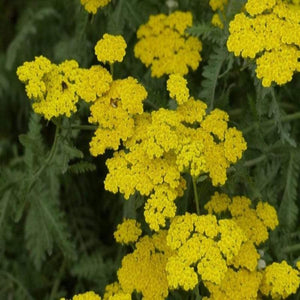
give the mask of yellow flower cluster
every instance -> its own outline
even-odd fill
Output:
[[[263,273],[263,277],[262,284],[260,288],[261,292],[268,297],[270,295],[274,299],[286,298],[290,295],[296,293],[297,290],[300,284],[300,275],[298,270],[294,269],[290,266],[284,261],[280,263],[274,263],[266,267]]]
[[[20,80],[25,83],[27,96],[33,100],[33,109],[36,113],[41,114],[47,119],[64,115],[68,117],[77,110],[76,104],[80,98],[87,102],[95,102],[95,106],[92,107],[92,115],[89,121],[100,124],[97,117],[102,118],[103,114],[105,115],[103,123],[106,123],[110,113],[112,122],[108,125],[104,125],[103,132],[97,132],[98,140],[100,135],[108,141],[107,147],[118,148],[120,139],[126,139],[132,130],[133,122],[129,114],[141,113],[143,109],[141,101],[145,99],[147,94],[144,88],[138,84],[136,80],[130,77],[126,79],[112,82],[112,76],[105,68],[99,65],[92,66],[88,69],[80,68],[75,60],[68,60],[58,65],[52,63],[46,57],[35,57],[35,61],[26,62],[17,69],[17,74]],[[119,36],[104,35],[104,39],[99,41],[95,48],[99,61],[108,61],[111,63],[122,60],[125,53],[126,44],[123,38]],[[98,113],[97,111],[101,105],[100,109],[104,108],[106,112]],[[92,153],[104,153],[100,151],[92,149]],[[120,120],[125,121],[123,125]],[[113,136],[111,142],[108,140]]]
[[[175,253],[168,261],[166,267],[168,280],[170,287],[176,289],[181,286],[184,290],[191,290],[199,283],[198,275],[200,275],[202,280],[219,285],[227,272],[228,267],[232,262],[233,258],[239,253],[241,246],[246,240],[246,236],[233,220],[222,220],[218,221],[214,215],[206,215],[200,216],[187,213],[183,216],[176,216],[172,221],[168,232],[167,241],[169,246]]]
[[[107,5],[112,0],[81,0],[81,3],[84,7],[89,13],[96,14],[99,7],[100,8],[101,8]]]
[[[131,300],[131,294],[125,293],[123,291],[120,284],[117,282],[113,282],[115,283],[110,284],[105,287],[105,292],[103,298],[103,300]]]
[[[228,2],[228,0],[210,0],[209,3],[209,4],[213,11],[215,11],[220,10],[223,14],[224,9]],[[224,28],[224,25],[220,17],[219,13],[215,13],[212,18],[211,22],[213,25],[222,29]]]
[[[160,77],[166,74],[170,74],[177,73],[183,75],[187,74],[189,71],[189,66],[192,70],[196,70],[201,60],[200,52],[202,49],[202,43],[195,37],[190,36],[184,32],[188,27],[192,26],[192,13],[177,11],[167,16],[163,14],[156,15],[150,17],[148,22],[140,27],[137,32],[137,37],[139,40],[134,49],[135,56],[141,60],[147,67],[151,66],[151,73],[153,77]]]
[[[132,219],[124,219],[122,223],[117,226],[117,230],[114,233],[115,240],[119,243],[126,244],[136,242],[142,233],[141,226],[136,220]]]
[[[73,296],[72,300],[101,300],[101,297],[92,291],[87,292],[82,294],[80,294]],[[66,298],[62,298],[59,300],[66,300]]]
[[[300,282],[299,271],[290,267],[284,260],[281,264],[275,263],[267,266],[265,270],[259,270],[257,266],[260,257],[250,234],[237,223],[237,216],[251,214],[250,200],[245,197],[235,197],[231,200],[227,195],[215,193],[207,206],[211,212],[220,212],[231,211],[232,218],[217,220],[216,216],[210,213],[206,215],[186,214],[182,216],[177,216],[172,219],[168,230],[161,230],[151,236],[144,236],[135,243],[135,250],[123,258],[121,268],[117,271],[118,281],[107,286],[104,296],[104,300],[122,299],[126,300],[130,298],[133,292],[141,293],[144,299],[166,299],[170,290],[181,288],[186,291],[194,289],[201,280],[211,295],[203,299],[241,300],[245,299],[254,300],[260,299],[260,293],[275,299],[285,298],[296,292]],[[256,211],[262,221],[273,230],[277,224],[277,216],[274,208],[266,203],[258,203]]]
[[[144,113],[134,118],[134,127],[126,126],[133,129],[132,135],[125,141],[124,146],[128,149],[115,152],[113,158],[106,161],[109,172],[105,180],[105,189],[115,193],[120,192],[127,198],[137,191],[149,198],[145,206],[145,219],[152,229],[156,231],[165,226],[166,219],[174,217],[176,212],[176,207],[174,201],[177,197],[182,195],[185,188],[185,182],[180,173],[187,172],[196,177],[206,173],[211,177],[213,185],[224,184],[227,178],[226,171],[228,167],[239,159],[246,148],[246,143],[243,138],[241,132],[234,128],[228,128],[228,115],[223,111],[216,109],[206,116],[206,104],[189,96],[186,79],[177,74],[170,77],[167,83],[167,87],[172,97],[177,100],[178,105],[176,110],[160,109],[151,113]],[[98,119],[103,120],[103,115]]]
[[[95,53],[97,57],[98,61],[105,63],[107,62],[110,63],[118,62],[122,62],[124,56],[125,56],[126,52],[125,52],[127,45],[124,39],[120,34],[116,36],[108,34],[104,34],[103,38],[98,41],[95,47]]]
[[[249,241],[257,245],[260,244],[268,239],[268,229],[274,230],[278,224],[278,220],[276,210],[272,206],[267,203],[258,202],[256,209],[250,208],[251,200],[246,197],[242,196],[237,196],[230,199],[227,195],[216,193],[211,199],[205,206],[209,213],[214,213],[219,214],[223,212],[229,211],[233,219],[242,229],[245,233]]]
[[[255,300],[260,299],[258,295],[259,287],[261,283],[262,275],[260,272],[256,271],[251,272],[245,269],[236,270],[229,268],[224,277],[220,285],[216,285],[207,281],[205,284],[208,289],[210,293],[210,298],[202,298],[206,300],[210,299],[213,300],[217,299],[228,300],[233,300],[231,299],[240,300],[246,299],[249,300]]]
[[[76,112],[76,104],[79,99],[77,92],[76,84],[79,80],[78,71],[78,65],[76,61],[66,61],[58,65],[53,64],[46,58],[42,56],[35,58],[35,60],[31,62],[26,62],[17,69],[17,74],[20,80],[26,84],[26,92],[28,97],[34,100],[33,109],[36,113],[44,115],[47,120],[62,115],[70,116],[72,112]]]
[[[131,295],[135,291],[142,294],[144,300],[150,300],[157,299],[155,300],[165,299],[168,295],[168,284],[165,269],[168,257],[171,255],[171,250],[167,247],[166,240],[166,236],[167,232],[161,231],[155,234],[151,237],[145,236],[136,243],[136,248],[132,253],[128,254],[123,258],[121,267],[117,273],[119,283],[123,292]]]
[[[300,44],[300,6],[291,4],[281,0],[248,0],[246,7],[246,11],[251,15],[249,16],[244,13],[238,13],[230,24],[230,35],[227,42],[228,50],[232,52],[237,56],[241,55],[242,57],[247,58],[256,59],[257,68],[256,73],[258,78],[262,80],[263,87],[269,87],[274,82],[280,85],[284,84],[292,80],[293,73],[300,71],[300,52],[299,48]]]
[[[125,79],[113,81],[108,92],[94,102],[90,109],[91,111],[91,115],[88,122],[99,125],[90,143],[90,151],[92,155],[96,156],[104,153],[107,148],[116,150],[119,148],[121,140],[126,141],[129,137],[133,135],[134,129],[134,120],[132,116],[143,113],[143,101],[147,98],[147,93],[144,87],[138,83],[136,79],[129,77]]]

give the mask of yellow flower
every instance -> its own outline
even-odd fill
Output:
[[[264,269],[262,284],[259,290],[266,296],[270,296],[275,299],[286,298],[292,294],[296,293],[300,283],[299,271],[293,268],[286,263],[286,261],[282,261],[281,263],[272,263],[271,265],[267,266],[265,270]]]
[[[278,225],[279,224],[276,211],[275,208],[267,203],[259,202],[256,208],[256,212],[258,216],[263,222],[266,227],[272,230],[274,230]]]
[[[124,219],[122,223],[117,225],[117,229],[114,233],[115,238],[118,243],[127,244],[137,241],[142,232],[140,223],[133,219]]]
[[[96,99],[100,97],[110,89],[110,85],[112,82],[112,77],[108,71],[104,68],[100,66],[93,66],[89,69],[79,69],[79,81],[77,87],[77,92],[80,97],[87,102],[95,101]]]
[[[221,29],[225,28],[224,27],[224,25],[218,13],[215,13],[213,16],[211,21],[212,25],[216,26],[214,27],[219,27]]]
[[[205,204],[204,208],[208,211],[209,214],[216,213],[214,214],[219,214],[228,210],[228,207],[231,202],[231,199],[225,194],[220,194],[217,192],[215,192],[215,193],[211,198],[209,202]]]
[[[121,140],[125,141],[134,134],[134,122],[133,115],[142,114],[143,110],[143,102],[147,96],[147,93],[143,86],[138,83],[136,79],[129,77],[122,80],[117,80],[112,83],[108,92],[94,102],[90,109],[92,114],[89,118],[90,123],[98,124],[99,128],[95,132],[95,134],[90,143],[90,151],[92,155],[96,156],[104,153],[106,149],[111,149],[118,150]]]
[[[219,9],[222,11],[224,10],[224,6],[228,3],[228,0],[210,0],[209,3],[209,4],[211,7],[213,11],[215,11]]]
[[[258,1],[256,0],[247,0],[246,9],[250,16],[243,13],[237,14],[229,27],[230,35],[227,42],[228,50],[232,52],[237,56],[241,55],[242,57],[256,59],[257,66],[256,71],[257,78],[262,79],[262,85],[267,88],[274,82],[280,85],[284,84],[292,80],[293,72],[299,72],[300,68],[300,52],[299,48],[300,44],[300,29],[299,25],[300,19],[300,7],[297,5],[289,4],[283,1],[271,0]]]
[[[17,74],[20,80],[26,84],[26,90],[28,97],[34,101],[32,106],[34,111],[39,114],[42,114],[46,119],[50,120],[51,118],[63,115],[70,117],[72,112],[76,112],[77,110],[76,104],[79,99],[77,92],[77,84],[79,80],[79,69],[78,64],[75,60],[66,61],[58,65],[53,64],[47,59],[41,56],[35,58],[35,61],[31,62],[26,62],[17,69]]]
[[[124,39],[121,35],[116,35],[116,36],[108,34],[104,34],[103,38],[98,41],[95,47],[95,53],[97,57],[98,61],[105,63],[107,62],[112,64],[113,63],[117,61],[118,62],[122,62],[123,58],[126,54],[125,50],[127,46],[127,45]]]
[[[101,300],[101,297],[92,291],[88,291],[90,292],[85,292],[87,293],[80,294],[73,296],[72,300]],[[61,300],[66,300],[65,298],[61,298]]]
[[[192,26],[192,14],[189,12],[176,11],[168,16],[161,14],[154,16],[150,16],[149,21],[138,29],[137,36],[139,40],[134,49],[135,56],[141,60],[147,67],[151,66],[151,75],[154,77],[160,77],[165,74],[172,74],[174,73],[184,75],[188,73],[189,67],[193,70],[196,70],[201,60],[200,52],[202,49],[202,43],[196,38],[190,36],[184,32],[188,27]]]
[[[183,103],[188,101],[189,97],[189,90],[187,87],[187,80],[182,77],[181,75],[175,74],[171,74],[167,82],[167,89],[169,92],[171,97],[176,100],[178,104],[183,104]]]
[[[251,300],[255,300],[259,299],[258,294],[259,286],[261,282],[261,273],[254,271],[255,272],[250,272],[244,269],[240,269],[236,271],[230,268],[229,268],[222,281],[220,285],[213,284],[210,282],[204,282],[204,284],[208,289],[210,293],[210,299],[214,299],[231,300],[233,299],[238,300],[245,300],[243,299]]]
[[[112,0],[81,0],[81,3],[88,12],[91,13],[96,14],[98,8],[101,8],[107,5]]]
[[[171,253],[166,244],[166,231],[161,231],[158,233],[153,235],[152,237],[146,236],[140,239],[136,244],[136,248],[132,253],[128,254],[123,258],[121,267],[118,271],[117,274],[120,285],[124,293],[131,294],[135,291],[139,293],[142,293],[143,299],[148,300],[154,300],[152,299],[163,300],[168,296],[168,285],[166,273],[166,266],[167,260]]]

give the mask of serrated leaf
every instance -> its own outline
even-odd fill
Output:
[[[286,182],[283,196],[280,205],[278,213],[279,221],[280,225],[289,229],[293,229],[298,221],[298,212],[299,210],[297,204],[297,194],[298,182],[300,171],[300,160],[299,149],[296,151],[291,149],[286,175]]]
[[[199,95],[200,98],[206,100],[207,103],[210,110],[213,108],[214,104],[215,97],[215,93],[218,82],[218,78],[220,74],[223,65],[228,55],[227,50],[223,47],[218,46],[213,48],[212,52],[209,58],[206,66],[204,66],[202,75],[204,78],[201,84],[201,91]]]
[[[42,263],[45,259],[47,254],[51,255],[55,243],[58,246],[66,257],[72,258],[75,254],[73,244],[70,242],[69,235],[63,214],[59,207],[57,200],[51,197],[48,189],[44,185],[39,182],[39,184],[36,189],[32,194],[29,211],[26,219],[25,230],[26,246],[33,261],[36,267],[40,269]]]

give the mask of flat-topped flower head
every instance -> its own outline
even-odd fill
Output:
[[[132,243],[137,241],[140,235],[142,234],[141,225],[140,223],[133,219],[124,219],[122,223],[117,225],[117,229],[114,233],[115,240],[119,243],[126,244]]]
[[[274,82],[280,86],[292,80],[293,74],[300,71],[300,37],[300,8],[298,5],[290,4],[286,1],[278,0],[249,0],[245,6],[247,13],[240,13],[235,16],[229,27],[230,35],[227,42],[227,48],[237,56],[241,56],[245,58],[255,59],[257,64],[256,73],[257,77],[262,80],[262,85],[267,88]]]
[[[152,77],[160,77],[166,74],[171,74],[176,73],[182,75],[189,73],[189,68],[196,70],[201,60],[200,52],[202,49],[202,45],[199,39],[188,35],[185,31],[188,27],[192,26],[192,14],[189,12],[176,11],[169,15],[160,14],[154,16],[150,16],[149,21],[145,24],[140,26],[137,32],[137,36],[139,40],[134,49],[135,56],[141,60],[147,67],[151,67],[151,73]]]
[[[121,35],[116,35],[104,34],[103,38],[98,41],[95,47],[95,53],[99,62],[107,63],[107,62],[111,64],[115,62],[122,62],[124,57],[126,53],[126,49],[127,45],[124,39]]]
[[[20,80],[26,84],[26,92],[29,98],[33,100],[32,108],[35,112],[42,115],[49,120],[54,117],[58,117],[62,115],[69,117],[72,113],[77,111],[76,103],[78,102],[79,98],[77,91],[77,84],[79,81],[79,67],[77,62],[73,60],[67,60],[58,65],[52,63],[46,58],[41,56],[35,58],[35,60],[31,62],[26,62],[17,69],[17,74]]]
[[[107,4],[111,2],[111,0],[81,0],[81,3],[84,7],[89,13],[96,14],[98,9],[103,7],[107,5]]]

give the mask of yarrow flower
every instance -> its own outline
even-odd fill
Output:
[[[110,88],[112,81],[112,75],[103,67],[98,65],[92,66],[88,69],[80,68],[77,62],[73,60],[67,60],[58,65],[54,64],[47,58],[41,56],[35,57],[35,61],[26,62],[17,69],[17,75],[22,82],[26,85],[26,92],[28,97],[34,101],[32,105],[34,112],[41,114],[48,120],[54,117],[58,117],[63,115],[70,117],[72,113],[77,111],[76,105],[80,98],[87,102],[93,102],[107,92]]]
[[[117,226],[117,230],[114,232],[114,236],[116,240],[118,243],[127,244],[137,241],[142,232],[140,223],[133,219],[125,219],[122,223]]]
[[[144,300],[150,300],[154,299],[163,300],[168,296],[168,284],[165,267],[169,256],[172,254],[166,243],[166,231],[162,231],[150,237],[146,236],[140,239],[135,245],[136,249],[132,253],[128,254],[123,258],[121,267],[117,273],[119,283],[124,293],[132,294],[135,291],[142,294]]]
[[[300,41],[299,37],[300,33],[300,8],[298,5],[290,4],[280,0],[247,0],[246,9],[249,15],[242,13],[237,14],[231,23],[229,28],[230,34],[227,43],[228,50],[236,55],[246,58],[256,59],[257,68],[256,73],[257,77],[262,80],[262,84],[265,88],[271,86],[272,82],[282,85],[292,80],[293,72],[299,72],[300,68],[300,49],[299,51]]]
[[[108,92],[94,102],[90,109],[92,114],[89,118],[89,122],[100,126],[96,129],[95,134],[90,143],[90,151],[92,155],[96,156],[104,153],[106,149],[112,149],[116,150],[119,148],[121,141],[125,141],[134,134],[134,121],[133,116],[143,113],[143,101],[147,98],[147,93],[144,87],[140,84],[132,76],[125,79],[113,81]]]
[[[236,196],[231,199],[226,195],[224,194],[215,193],[213,197],[206,203],[205,207],[210,213],[214,213],[219,214],[223,212],[229,211],[232,217],[238,225],[242,228],[246,235],[249,241],[251,241],[255,244],[258,245],[267,240],[268,238],[268,230],[274,230],[278,224],[278,220],[277,215],[275,208],[267,203],[259,202],[257,205],[256,209],[250,208],[251,202],[249,198],[242,196]]]
[[[90,291],[88,292],[76,295],[72,297],[72,300],[101,300],[101,297],[94,292],[92,291]],[[59,300],[66,300],[66,298],[62,298]]]
[[[225,18],[223,11],[224,13],[224,9],[228,2],[228,0],[210,0],[209,3],[210,6],[215,13],[217,10],[219,10],[221,14],[222,13]],[[219,13],[216,13],[213,16],[211,22],[213,25],[222,29],[224,28],[224,25],[220,17]]]
[[[81,3],[84,7],[89,13],[96,14],[99,7],[100,8],[101,8],[107,5],[107,4],[111,2],[111,0],[81,0]]]
[[[167,219],[174,217],[176,213],[175,199],[183,194],[185,182],[181,174],[186,172],[195,177],[205,174],[209,175],[212,180],[213,185],[223,185],[227,178],[226,171],[228,167],[239,159],[246,148],[246,144],[240,132],[234,128],[228,128],[228,115],[223,111],[216,109],[206,116],[206,104],[189,96],[186,80],[181,75],[173,74],[167,82],[167,87],[172,97],[176,100],[178,105],[176,110],[160,109],[151,113],[144,113],[134,119],[133,133],[125,139],[124,145],[128,150],[121,150],[113,155],[115,156],[106,162],[109,172],[105,180],[105,188],[113,193],[120,192],[127,198],[137,191],[142,195],[149,196],[144,211],[145,219],[151,229],[158,231],[160,227],[165,227]],[[99,120],[104,120],[102,116]]]
[[[41,56],[35,58],[35,60],[31,62],[26,62],[17,69],[17,74],[20,80],[26,84],[26,92],[28,97],[34,101],[32,106],[35,112],[44,115],[45,119],[49,119],[63,115],[70,117],[71,113],[77,111],[76,104],[80,98],[77,93],[77,87],[76,83],[79,82],[79,78],[78,73],[79,67],[76,61],[72,60],[64,62],[58,65],[52,64],[46,57]]]
[[[294,269],[285,262],[287,261],[283,261],[280,263],[272,263],[271,265],[267,266],[263,273],[263,278],[260,290],[266,296],[270,296],[275,299],[286,298],[290,295],[296,293],[297,290],[300,284],[300,275],[298,270]]]
[[[125,52],[127,45],[124,39],[121,35],[116,35],[116,36],[108,34],[104,34],[103,38],[98,41],[95,47],[95,53],[99,62],[107,63],[122,62],[123,60],[124,55],[125,57],[126,52]]]
[[[160,77],[166,74],[170,74],[177,73],[181,75],[186,75],[189,71],[189,66],[192,70],[196,70],[201,60],[200,52],[202,49],[202,43],[195,37],[190,36],[184,32],[188,27],[192,26],[192,14],[189,12],[176,11],[168,16],[161,14],[154,16],[150,16],[149,21],[138,29],[137,33],[137,37],[139,40],[134,49],[135,56],[141,60],[147,67],[151,66],[151,73],[153,77]]]

